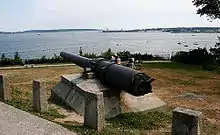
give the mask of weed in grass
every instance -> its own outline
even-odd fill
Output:
[[[48,109],[48,110],[44,112],[40,113],[40,115],[44,118],[51,120],[55,119],[56,118],[65,118],[66,116],[59,113],[57,108],[53,108],[51,107],[49,108]]]
[[[6,103],[10,105],[15,107],[16,108],[26,111],[32,111],[32,102],[31,104],[30,100],[26,99],[13,99],[10,101],[6,101]]]
[[[25,93],[24,91],[24,96],[27,97],[31,97],[32,96],[32,92],[28,91],[26,91]]]
[[[16,88],[12,88],[12,98],[17,98],[15,99],[20,98],[22,97],[22,91],[20,89]]]

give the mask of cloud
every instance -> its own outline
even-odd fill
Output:
[[[59,16],[62,15],[66,16],[67,15],[71,15],[84,16],[88,17],[87,15],[97,16],[104,15],[114,16],[118,14],[120,15],[124,15],[129,13],[133,14],[150,13],[164,13],[177,12],[175,13],[182,12],[190,12],[195,10],[194,6],[193,8],[191,1],[187,2],[184,0],[91,0],[59,0],[36,0],[36,10],[39,14],[42,13],[47,13],[52,15],[54,14]]]
[[[219,25],[219,21],[215,21],[211,23],[206,20],[206,18],[202,18],[196,15],[196,9],[192,4],[191,0],[31,0],[31,8],[27,8],[26,11],[29,15],[21,19],[16,19],[20,21],[16,23],[10,20],[16,20],[13,18],[8,19],[11,23],[6,27],[13,27],[21,29],[40,29],[63,28],[103,28],[118,29],[123,28],[127,29],[134,28],[161,27],[189,26],[210,26]],[[20,9],[25,8],[20,4]],[[7,24],[7,18],[3,25]],[[19,13],[17,16],[21,16]]]

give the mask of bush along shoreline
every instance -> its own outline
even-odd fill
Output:
[[[220,43],[216,43],[215,47],[211,48],[208,50],[205,48],[199,48],[192,50],[185,52],[187,51],[180,51],[173,55],[170,60],[173,61],[174,62],[186,64],[191,65],[201,66],[203,69],[212,71],[215,70],[220,71]],[[43,56],[41,58],[33,59],[22,59],[18,53],[19,52],[15,52],[14,58],[6,58],[4,53],[1,55],[0,62],[0,66],[22,65],[29,64],[43,64],[64,63],[70,63],[72,62],[65,59],[64,60],[61,56],[54,54],[54,56],[53,57],[49,57]],[[128,61],[129,58],[135,58],[135,60],[143,61],[162,60],[169,60],[163,57],[158,56],[154,56],[150,54],[144,53],[146,54],[136,53],[132,54],[128,51],[121,51],[116,53],[120,57],[122,61]],[[80,47],[79,54],[79,55],[85,57],[93,59],[96,58],[102,58],[109,59],[110,61],[111,58],[115,53],[111,51],[110,47],[107,51],[106,51],[100,54],[100,55],[93,53],[83,53],[82,49]]]
[[[72,62],[65,59],[64,60],[61,56],[54,54],[54,56],[53,57],[49,57],[43,56],[39,58],[31,59],[22,59],[17,51],[16,53],[15,51],[14,58],[6,58],[4,52],[1,56],[0,61],[0,66],[9,66],[16,65],[35,64],[45,64],[64,63],[70,63]],[[119,55],[122,61],[126,61],[130,58],[134,58],[137,60],[141,61],[160,60],[166,60],[168,59],[158,56],[154,56],[146,53],[144,54],[138,53],[132,54],[128,51],[123,51],[115,53],[111,51],[110,47],[108,50],[104,52],[99,55],[94,53],[83,53],[81,49],[80,48],[79,55],[80,55],[84,57],[93,59],[103,57],[101,58],[109,59],[110,61],[111,56],[113,56],[115,54]]]
[[[202,67],[203,69],[211,71],[215,70],[220,72],[220,43],[216,43],[215,47],[209,49],[209,51],[205,48],[199,48],[186,52],[182,51],[178,52],[173,56],[172,55],[171,60],[180,63],[182,63],[190,65],[197,65]]]
[[[31,59],[22,59],[18,53],[19,52],[15,52],[14,58],[9,58],[5,57],[5,54],[2,54],[0,60],[0,66],[9,66],[18,65],[33,64],[46,64],[61,63],[67,63],[71,62],[64,59],[60,56],[57,56],[55,53],[53,57],[49,58],[45,57],[47,56],[42,56],[41,58]]]

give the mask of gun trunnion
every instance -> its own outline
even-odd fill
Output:
[[[103,84],[115,89],[119,90],[123,90],[135,96],[141,96],[152,92],[152,83],[155,79],[151,77],[150,77],[144,73],[124,66],[119,65],[115,63],[111,63],[111,62],[107,60],[102,58],[94,59],[89,59],[78,55],[70,54],[72,53],[61,52],[60,55],[62,57],[85,69],[90,68],[92,72],[94,72],[97,79],[99,79]]]

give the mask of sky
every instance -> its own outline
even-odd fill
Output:
[[[215,26],[220,26],[220,20],[215,20],[212,22],[208,21],[206,17],[201,17],[196,14],[196,7],[194,7],[191,0],[0,0],[0,31],[18,31],[34,29],[54,29],[77,28],[113,29],[128,29],[145,28],[168,27],[185,27],[206,26],[210,27]]]

